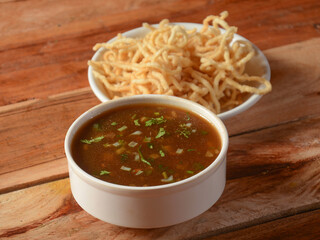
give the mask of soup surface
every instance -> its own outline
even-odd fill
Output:
[[[216,129],[205,119],[185,110],[169,106],[144,104],[121,107],[96,117],[79,129],[72,142],[72,154],[75,161],[84,171],[97,178],[116,184],[132,186],[149,186],[160,185],[179,181],[192,176],[206,168],[215,160],[221,149],[221,139]]]

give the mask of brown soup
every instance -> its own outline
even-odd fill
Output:
[[[161,105],[144,104],[118,108],[102,114],[92,119],[77,132],[73,140],[71,149],[74,160],[84,171],[97,178],[112,183],[131,186],[150,186],[166,184],[182,180],[192,176],[206,168],[215,160],[221,149],[221,139],[216,129],[208,121],[197,115],[179,108]]]

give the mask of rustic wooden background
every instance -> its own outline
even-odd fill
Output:
[[[0,239],[186,239],[320,239],[320,59],[320,2],[316,0],[225,1],[181,0],[164,0],[160,1],[136,0],[97,1],[93,0],[71,1],[0,0]],[[68,179],[67,166],[63,148],[64,135],[70,125],[82,112],[99,103],[88,87],[87,72],[87,60],[93,56],[92,46],[96,43],[108,40],[118,33],[140,26],[143,22],[156,23],[165,18],[178,22],[201,22],[207,15],[219,13],[224,10],[229,10],[228,24],[238,26],[238,33],[255,43],[266,55],[271,65],[273,92],[263,97],[253,108],[226,122],[230,137],[230,147],[228,155],[227,184],[222,197],[211,209],[193,220],[168,228],[148,230],[125,229],[102,222],[90,216],[79,207],[71,195]]]

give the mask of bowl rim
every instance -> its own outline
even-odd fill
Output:
[[[258,102],[262,96],[258,94],[253,94],[241,104],[231,109],[221,113],[217,114],[220,119],[225,120],[239,114],[248,109]],[[258,54],[260,56],[265,68],[265,72],[263,76],[270,82],[271,76],[271,70],[270,65],[266,57],[263,53],[257,46],[247,39],[240,35],[235,33],[232,42],[236,40],[242,40],[247,41],[252,44],[253,47]],[[92,73],[92,67],[88,65],[88,76],[89,84],[92,90],[95,95],[101,102],[105,102],[110,100],[101,90],[97,83],[95,78]],[[197,28],[198,31],[204,25],[199,23],[181,22],[173,22],[170,24],[177,25],[182,25],[188,29]],[[149,31],[144,27],[138,27],[122,33],[122,35],[128,37],[132,37],[141,31]],[[99,48],[94,54],[91,60],[96,60],[104,50],[103,48]],[[117,35],[111,39],[107,41],[108,43],[117,40]],[[151,24],[151,26],[158,27],[160,24]],[[222,29],[220,30],[223,32],[226,30]]]
[[[186,99],[173,96],[150,94],[143,95],[139,95],[124,97],[101,103],[93,107],[82,114],[72,123],[67,132],[64,143],[65,153],[67,157],[68,164],[80,178],[101,189],[106,190],[105,189],[126,192],[149,192],[161,190],[175,189],[190,184],[194,184],[207,178],[211,172],[215,172],[223,161],[225,160],[229,143],[229,139],[227,130],[221,119],[215,114],[206,108],[199,104]],[[220,136],[222,146],[219,154],[213,162],[209,166],[198,173],[188,178],[175,182],[161,185],[141,187],[137,186],[130,186],[111,183],[97,178],[89,174],[79,167],[77,163],[74,160],[71,153],[71,143],[77,129],[94,117],[102,113],[118,107],[129,105],[138,105],[150,99],[154,101],[151,104],[157,104],[155,100],[161,99],[168,102],[158,104],[162,105],[177,106],[174,102],[180,102],[185,104],[184,107],[178,107],[180,108],[188,110],[210,122],[217,130]],[[197,112],[191,108],[196,109],[200,112],[204,113],[206,116],[210,116],[210,119]],[[96,114],[92,114],[92,112],[96,112]]]

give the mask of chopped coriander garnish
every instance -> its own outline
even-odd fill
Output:
[[[103,136],[99,136],[101,137],[97,137],[89,140],[85,139],[79,140],[83,143],[89,144],[99,142],[105,137]]]
[[[153,112],[155,113],[153,114],[157,116],[161,114],[158,112]]]
[[[117,124],[117,122],[112,122],[111,124],[112,126],[116,126]]]
[[[196,151],[196,149],[187,149],[188,152],[192,151]]]
[[[121,132],[125,130],[126,128],[127,130],[127,126],[125,125],[121,127],[117,129],[117,130]]]
[[[165,153],[161,150],[160,149],[159,153],[161,157],[164,157],[165,155]]]
[[[150,142],[151,141],[151,137],[145,137],[143,141],[146,142]]]
[[[156,137],[154,138],[159,138],[165,135],[166,133],[165,129],[164,128],[160,128],[158,133]]]
[[[190,131],[189,131],[185,129],[179,129],[178,131],[177,129],[177,134],[178,132],[180,136],[184,136],[185,138],[189,138],[190,133],[191,135]]]
[[[138,150],[139,156],[140,154],[141,161],[149,165],[150,166],[151,166],[150,162],[147,161],[143,156],[140,149],[141,149],[141,145]]]
[[[180,124],[179,127],[180,127],[176,132],[180,134],[180,136],[184,136],[185,138],[189,138],[189,137],[191,134],[190,130],[187,126],[186,124]]]
[[[134,118],[138,115],[134,114],[131,118],[132,119],[136,119]]]
[[[143,158],[141,158],[141,161],[149,165],[150,166],[151,166],[150,162],[149,162]]]
[[[135,119],[134,122],[135,126],[140,126],[139,119]]]
[[[185,172],[189,174],[194,174],[194,172],[189,170]]]
[[[153,144],[151,143],[147,143],[148,147],[151,149],[153,149]]]
[[[190,120],[190,116],[189,112],[186,112],[186,120]]]
[[[105,170],[101,170],[100,172],[100,176],[105,175],[109,175],[110,173],[110,172]]]
[[[122,145],[126,142],[124,140],[120,139],[119,138],[118,142],[121,146]]]
[[[107,148],[108,147],[109,147],[113,145],[109,143],[106,143],[102,145]]]
[[[150,126],[154,124],[160,124],[165,122],[168,120],[164,119],[164,117],[163,116],[156,118],[152,118],[149,120],[145,122],[145,126]]]
[[[189,138],[190,134],[191,136],[191,132],[190,129],[185,125],[187,124],[180,124],[179,126],[180,128],[175,132],[180,133],[178,134],[187,138]]]

